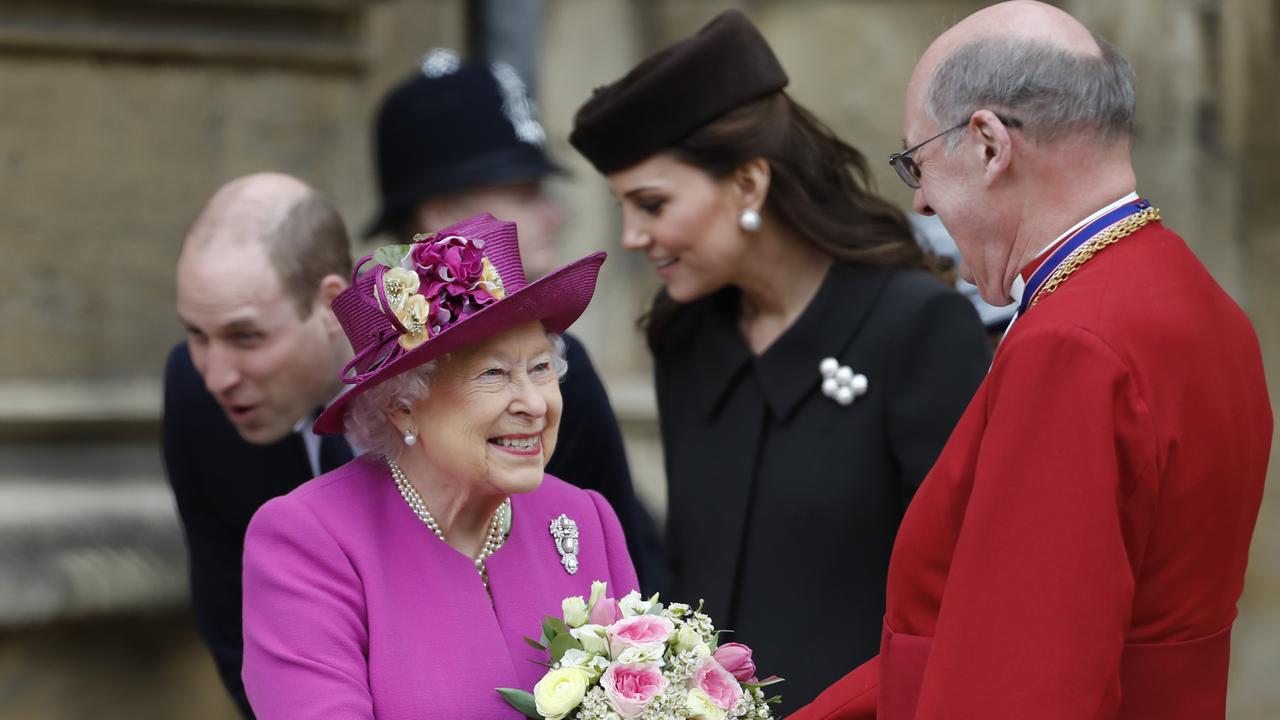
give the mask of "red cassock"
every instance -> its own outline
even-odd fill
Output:
[[[1100,251],[1016,322],[996,354],[993,366],[904,516],[889,569],[885,624],[879,656],[859,667],[790,718],[1049,720],[1204,720],[1224,717],[1230,636],[1261,496],[1272,435],[1272,419],[1259,348],[1252,325],[1177,235],[1156,222]]]

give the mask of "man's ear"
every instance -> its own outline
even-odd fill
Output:
[[[336,296],[348,287],[348,283],[346,279],[336,274],[330,274],[322,278],[317,292],[315,301],[318,306],[315,310],[320,311],[326,326],[327,331],[340,334],[344,331],[331,309],[331,303]]]
[[[732,175],[732,182],[739,195],[741,210],[749,209],[760,212],[765,205],[771,181],[771,168],[767,160],[763,158],[755,158],[738,167]]]
[[[976,141],[974,151],[978,153],[986,184],[990,185],[1007,172],[1012,161],[1013,149],[1013,141],[1007,126],[991,111],[983,109],[975,112],[971,117],[967,132],[973,133]]]

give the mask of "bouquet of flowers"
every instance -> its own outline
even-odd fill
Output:
[[[606,583],[595,581],[588,600],[576,595],[562,600],[562,617],[546,616],[540,639],[526,641],[549,654],[548,671],[530,692],[509,688],[496,689],[516,709],[534,720],[562,720],[683,719],[772,718],[770,708],[780,697],[766,698],[761,688],[782,681],[775,677],[757,681],[751,650],[738,643],[718,644],[720,634],[701,610],[678,602],[664,606],[655,595],[645,600],[635,590],[619,600],[606,596]]]

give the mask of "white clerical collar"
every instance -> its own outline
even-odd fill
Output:
[[[1061,242],[1097,219],[1125,204],[1139,200],[1139,195],[1135,192],[1131,192],[1096,211],[1080,221],[1046,245],[1028,263],[1024,264],[1024,269],[1036,260],[1041,260],[1030,273],[1019,273],[1019,280],[1023,275],[1032,276],[1046,258],[1050,250],[1058,246]],[[1020,301],[1020,295],[1014,301]],[[1025,289],[1025,280],[1022,284]]]
[[[1139,199],[1139,195],[1135,192],[1131,192],[1094,212],[1074,225],[1042,248],[1023,268],[1036,264],[1034,269],[1030,273],[1021,271],[1016,274],[1009,291],[1015,305],[1020,305],[1026,286],[1025,276],[1031,276],[1047,258],[1046,255],[1054,248],[1058,247],[1061,242],[1097,219],[1127,203],[1133,202]],[[1016,312],[1006,329],[1004,336],[1008,334],[1018,317]]]

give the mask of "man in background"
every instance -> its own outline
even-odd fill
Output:
[[[389,234],[398,242],[407,242],[415,233],[442,228],[482,212],[517,224],[526,275],[533,281],[554,268],[556,261],[555,239],[561,224],[561,211],[542,186],[547,176],[560,171],[544,152],[545,134],[517,71],[505,63],[464,63],[454,51],[438,49],[426,54],[419,68],[389,92],[383,100],[376,119],[374,139],[381,206],[365,235]],[[564,406],[556,452],[548,463],[547,472],[580,487],[596,490],[607,498],[619,516],[642,588],[648,593],[665,589],[666,570],[651,519],[634,493],[620,430],[603,385],[580,341],[565,333],[568,369],[561,388]]]
[[[328,303],[347,285],[351,270],[350,243],[340,216],[320,194],[297,179],[282,174],[260,173],[232,180],[217,191],[199,215],[184,240],[177,271],[177,311],[188,337],[168,356],[164,384],[163,450],[167,476],[174,492],[187,543],[195,620],[225,685],[244,716],[253,717],[241,683],[241,560],[244,536],[250,518],[262,504],[349,460],[353,453],[343,437],[313,435],[310,428],[317,412],[341,391],[340,371],[352,351]]]

